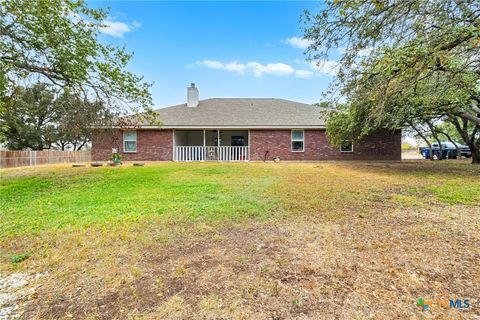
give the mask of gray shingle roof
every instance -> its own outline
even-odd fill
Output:
[[[321,117],[320,108],[315,106],[282,99],[242,98],[213,98],[200,101],[198,106],[193,108],[183,104],[156,110],[163,127],[247,127],[251,128],[288,127],[323,127],[325,123],[323,118]]]

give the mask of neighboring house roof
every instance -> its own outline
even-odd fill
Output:
[[[188,107],[186,103],[156,110],[162,123],[162,128],[220,128],[224,127],[243,128],[320,128],[324,127],[325,122],[321,114],[321,109],[315,106],[297,102],[282,99],[262,98],[213,98],[200,101],[197,107]]]

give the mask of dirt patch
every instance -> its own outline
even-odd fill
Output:
[[[401,156],[402,160],[418,160],[423,159],[422,153],[421,155],[418,151],[419,150],[408,150],[406,151],[402,151],[402,152]]]
[[[366,219],[357,215],[338,223],[322,223],[319,216],[272,223],[258,223],[215,231],[202,238],[178,239],[174,245],[160,246],[152,245],[146,248],[144,258],[139,268],[143,271],[137,279],[109,291],[90,293],[91,297],[76,303],[75,295],[35,306],[39,318],[50,317],[59,318],[74,314],[76,318],[96,317],[106,319],[133,317],[184,319],[194,318],[217,319],[368,319],[409,319],[430,316],[461,316],[465,319],[475,319],[479,309],[473,308],[465,311],[435,310],[422,313],[415,305],[418,298],[433,299],[442,297],[470,299],[472,305],[478,306],[479,278],[480,245],[475,228],[462,229],[452,220],[435,213],[402,209],[392,211],[386,215],[378,213]],[[463,210],[464,219],[478,219],[473,210]],[[450,211],[449,206],[439,210]],[[80,293],[76,297],[88,296]]]
[[[13,273],[6,276],[0,276],[0,320],[14,319],[18,319],[23,313],[24,306],[28,303],[28,301],[35,297],[38,284],[38,280],[47,275],[44,273],[39,273],[31,275],[24,273]]]

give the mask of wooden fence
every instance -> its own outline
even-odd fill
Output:
[[[8,168],[26,166],[31,166],[47,164],[64,163],[68,163],[87,162],[91,161],[91,151],[66,151],[46,150],[44,151],[0,151],[0,168]]]

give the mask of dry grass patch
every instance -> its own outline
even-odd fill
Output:
[[[178,183],[190,185],[192,181],[217,184],[226,195],[212,198],[211,189],[200,187],[190,205],[183,204],[185,211],[146,215],[139,218],[117,216],[102,223],[71,228],[41,230],[33,235],[12,235],[2,245],[3,273],[48,271],[49,276],[37,280],[41,286],[26,306],[24,318],[60,318],[151,319],[405,319],[462,314],[463,319],[474,319],[479,310],[480,248],[480,205],[474,201],[476,194],[470,192],[480,187],[480,169],[462,164],[418,162],[406,163],[216,164],[185,165],[161,164],[157,169],[168,175],[171,170],[178,172]],[[447,296],[451,298],[469,298],[473,307],[465,311],[437,310],[422,313],[415,305],[418,298],[433,299]],[[31,257],[15,266],[6,259],[14,252],[32,252]],[[210,204],[192,215],[187,211],[205,198]],[[234,198],[251,202],[249,207],[235,207]],[[151,197],[144,197],[147,207],[156,207]],[[242,211],[257,208],[247,215]],[[50,173],[42,172],[48,180]]]

